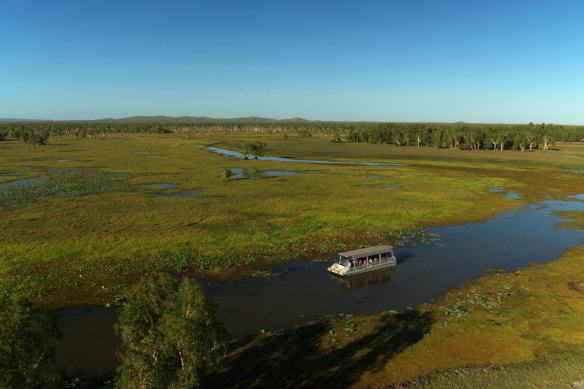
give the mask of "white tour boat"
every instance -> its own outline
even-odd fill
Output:
[[[328,271],[339,276],[349,276],[386,268],[396,265],[396,259],[393,252],[393,247],[389,245],[376,246],[348,251],[339,253],[339,261],[328,268]]]

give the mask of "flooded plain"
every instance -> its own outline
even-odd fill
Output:
[[[392,269],[376,272],[353,278],[343,279],[328,274],[326,270],[334,261],[313,262],[299,261],[288,262],[271,270],[277,277],[250,277],[239,283],[200,281],[206,295],[218,304],[218,316],[232,335],[287,326],[296,322],[316,319],[328,314],[341,315],[371,314],[389,310],[403,310],[429,300],[467,281],[481,277],[490,267],[512,271],[531,262],[544,263],[559,257],[569,248],[580,244],[584,238],[584,232],[558,227],[565,219],[558,216],[556,211],[584,211],[584,196],[580,195],[563,200],[551,200],[513,209],[481,222],[426,229],[426,234],[439,237],[434,242],[396,248],[397,266]],[[71,370],[77,370],[80,377],[89,377],[111,373],[117,364],[114,355],[118,342],[113,331],[113,324],[116,320],[116,309],[94,306],[64,308],[59,311],[60,323],[65,338],[57,346],[58,359]]]

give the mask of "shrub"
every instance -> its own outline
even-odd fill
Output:
[[[59,387],[61,374],[61,370],[57,364],[54,349],[50,344],[51,340],[61,338],[56,315],[53,311],[35,308],[30,301],[22,297],[13,297],[9,298],[0,298],[0,387],[4,388],[51,387]]]
[[[228,340],[228,335],[222,324],[215,317],[216,306],[204,297],[202,290],[194,280],[184,278],[180,283],[165,273],[156,279],[150,278],[143,279],[130,290],[127,296],[127,302],[122,308],[117,328],[122,340],[121,351],[122,362],[117,371],[118,375],[116,385],[120,388],[190,388],[202,386],[204,374],[210,365],[225,353]]]

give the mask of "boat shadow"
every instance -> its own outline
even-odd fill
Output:
[[[207,377],[207,385],[212,388],[286,388],[309,387],[347,387],[357,382],[364,372],[373,373],[383,370],[387,362],[410,346],[421,340],[434,321],[429,313],[413,310],[398,314],[383,313],[366,321],[364,317],[346,319],[346,329],[338,329],[339,321],[334,330],[332,321],[325,321],[301,325],[284,332],[238,338],[232,342],[229,353]]]

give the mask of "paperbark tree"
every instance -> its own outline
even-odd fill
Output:
[[[204,386],[204,374],[208,367],[225,353],[228,340],[228,335],[222,324],[215,317],[216,306],[204,297],[202,290],[195,281],[185,278],[180,283],[165,273],[156,279],[150,278],[144,279],[133,287],[127,295],[127,303],[123,306],[117,327],[122,340],[121,353],[122,363],[118,369],[116,387],[121,388],[195,388]]]

